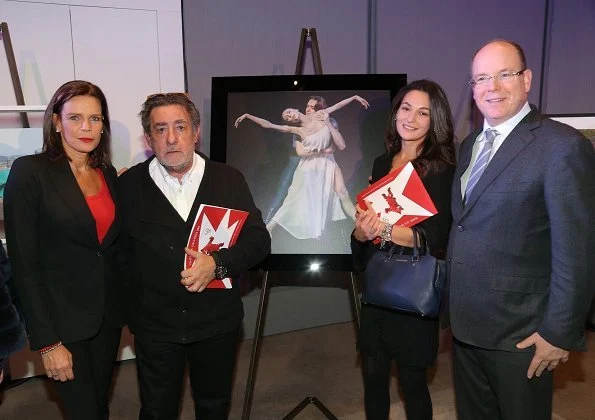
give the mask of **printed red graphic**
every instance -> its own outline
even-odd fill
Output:
[[[208,243],[199,251],[202,253],[208,255],[210,255],[210,253],[218,251],[223,247],[224,243],[225,242],[217,243],[213,243],[215,237],[211,236],[210,235]]]
[[[403,207],[397,203],[396,199],[393,194],[390,187],[389,187],[387,191],[388,191],[388,195],[384,193],[382,195],[389,207],[385,208],[384,213],[395,212],[399,214],[403,211]]]

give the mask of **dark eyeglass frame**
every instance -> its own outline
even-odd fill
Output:
[[[479,79],[480,80],[472,79],[467,83],[473,88],[477,86],[485,85],[492,79],[496,79],[501,82],[506,82],[512,80],[512,78],[522,75],[527,69],[527,67],[516,72],[504,71],[492,76],[480,76]]]

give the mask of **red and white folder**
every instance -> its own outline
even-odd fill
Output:
[[[249,213],[244,211],[220,207],[209,205],[201,204],[197,213],[188,241],[187,247],[208,255],[223,248],[228,248],[234,245],[247,218]],[[230,278],[226,278],[221,280],[215,279],[208,284],[207,288],[224,289],[232,289],[232,282]],[[185,254],[184,263],[184,269],[188,269],[193,265],[195,258]]]
[[[367,209],[364,199],[369,201],[381,220],[387,223],[405,227],[410,227],[436,214],[437,210],[413,166],[410,162],[402,167],[393,171],[365,189],[357,197],[359,206],[363,209]]]

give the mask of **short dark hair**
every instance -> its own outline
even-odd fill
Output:
[[[318,111],[322,109],[326,109],[327,107],[326,100],[321,96],[310,96],[308,100],[314,100],[316,101],[316,105],[314,107],[315,111]]]
[[[151,131],[150,122],[150,118],[152,110],[158,107],[173,105],[179,105],[185,108],[190,115],[192,128],[196,132],[200,126],[200,115],[195,105],[186,93],[159,93],[148,96],[144,103],[143,103],[139,114],[145,135],[150,136]]]
[[[405,96],[412,91],[420,91],[428,94],[430,102],[430,127],[423,143],[419,146],[421,150],[418,156],[412,163],[422,177],[431,172],[435,172],[449,165],[455,165],[454,132],[451,110],[445,93],[441,87],[432,80],[415,80],[399,90],[393,101],[385,141],[389,156],[393,157],[402,149],[401,138],[397,130],[395,122],[396,115]]]
[[[471,66],[479,51],[489,44],[496,43],[502,43],[507,44],[513,47],[516,51],[519,57],[521,64],[522,69],[527,69],[527,63],[525,54],[523,48],[517,43],[513,41],[504,39],[494,39],[484,44],[478,49],[474,52],[471,62]]]
[[[54,124],[53,115],[61,116],[61,114],[64,104],[76,96],[90,96],[98,99],[101,105],[103,127],[99,144],[93,151],[89,153],[89,164],[94,168],[111,164],[111,130],[109,112],[107,102],[105,96],[99,87],[90,82],[81,80],[74,80],[66,83],[59,87],[52,97],[48,105],[44,115],[43,128],[43,145],[42,152],[47,154],[53,160],[58,160],[64,158],[68,158],[64,150],[61,134],[57,132]]]

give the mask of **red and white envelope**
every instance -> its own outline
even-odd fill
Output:
[[[247,218],[249,213],[245,211],[238,210],[209,205],[201,204],[197,213],[188,241],[187,247],[205,254],[209,254],[223,248],[228,248],[234,245]],[[208,284],[207,288],[224,289],[232,289],[232,283],[231,278],[226,278],[221,280],[215,279]],[[185,254],[184,263],[184,269],[188,269],[193,265],[195,258]]]
[[[393,171],[365,189],[357,197],[358,203],[361,208],[366,210],[367,206],[363,200],[368,200],[382,221],[399,226],[410,227],[436,214],[437,210],[414,167],[410,161],[402,167]]]

